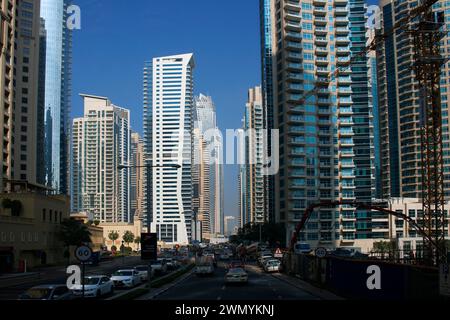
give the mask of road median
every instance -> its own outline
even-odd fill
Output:
[[[136,299],[146,294],[150,293],[151,289],[157,289],[174,281],[194,268],[194,263],[184,267],[167,275],[160,278],[156,279],[151,282],[151,288],[148,288],[148,284],[144,284],[136,288],[122,294],[116,296],[107,300],[131,300]]]

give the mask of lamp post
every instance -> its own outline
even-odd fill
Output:
[[[119,171],[120,170],[134,168],[145,168],[149,169],[154,168],[171,168],[180,169],[181,167],[182,166],[177,164],[159,165],[152,165],[150,164],[138,166],[121,164],[117,167]],[[147,232],[150,233],[151,231],[151,219],[150,214],[147,214]]]

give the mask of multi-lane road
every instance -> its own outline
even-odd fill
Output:
[[[28,289],[34,286],[49,284],[55,285],[56,284],[65,284],[68,276],[64,267],[56,267],[54,268],[49,268],[42,270],[36,278],[23,282],[18,279],[18,284],[11,285],[7,287],[0,288],[0,300],[14,300],[18,299],[19,295],[23,293]],[[109,275],[120,269],[132,268],[142,263],[140,257],[127,257],[124,259],[120,258],[110,261],[103,262],[98,266],[93,267],[89,266],[86,267],[86,275]]]
[[[321,299],[282,279],[280,275],[273,275],[264,273],[260,268],[255,265],[251,265],[245,266],[249,276],[249,283],[241,285],[226,285],[224,279],[226,272],[224,263],[220,263],[213,276],[205,277],[199,277],[193,274],[153,299],[158,300],[215,300],[219,301],[224,300],[319,300]]]

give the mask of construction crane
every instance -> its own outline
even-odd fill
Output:
[[[432,264],[438,264],[447,260],[447,256],[445,248],[444,177],[442,142],[442,118],[440,84],[440,77],[441,67],[445,62],[440,53],[440,41],[444,35],[441,29],[444,20],[433,12],[432,7],[438,0],[424,0],[421,4],[410,10],[409,14],[398,20],[391,29],[382,34],[376,34],[372,42],[363,50],[351,57],[350,62],[366,56],[370,51],[375,50],[396,32],[401,31],[413,33],[415,51],[413,67],[421,89],[421,158],[422,180],[422,197],[424,216],[422,223],[424,232],[424,252],[426,253],[428,262]],[[306,92],[298,102],[305,103],[309,97],[314,96],[321,88],[329,86],[330,82],[338,76],[341,71],[351,67],[351,63],[347,66],[338,68],[333,72],[328,74],[326,81],[321,81],[312,89]],[[298,233],[306,222],[302,220],[297,227],[292,240],[297,239]],[[417,29],[409,30],[410,22],[417,23]]]

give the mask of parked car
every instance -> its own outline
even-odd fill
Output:
[[[19,296],[19,300],[70,300],[73,298],[72,293],[67,287],[66,285],[42,285],[36,286],[31,288],[24,293]]]
[[[85,297],[93,297],[98,298],[104,295],[111,294],[114,292],[114,283],[109,277],[102,275],[104,276],[91,276],[85,277],[84,288],[84,293]],[[71,286],[71,290],[74,296],[77,297],[82,296],[83,292],[83,288],[82,284]]]
[[[154,275],[154,271],[151,267],[150,265],[141,265],[137,266],[133,269],[137,271],[141,278],[141,282],[149,280],[148,279],[149,274],[148,273],[150,267],[151,271],[151,277],[155,276]]]
[[[337,248],[329,254],[332,256],[345,258],[364,259],[368,258],[368,255],[366,254],[361,253],[358,248]]]
[[[279,260],[275,259],[270,259],[266,261],[265,260],[264,267],[265,272],[280,272],[281,268],[281,263]]]
[[[248,281],[248,275],[246,271],[244,269],[240,268],[233,268],[228,271],[225,276],[225,281],[227,284],[234,283],[247,283]]]
[[[114,287],[117,288],[121,288],[126,287],[131,288],[141,283],[141,277],[137,271],[133,269],[128,269],[124,270],[119,270],[112,275],[111,279],[114,283]]]
[[[151,262],[150,264],[155,274],[162,274],[167,272],[167,267],[166,260],[163,258],[158,258],[158,259]]]

